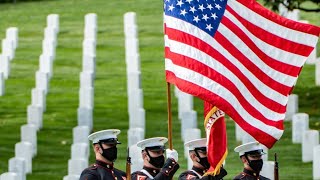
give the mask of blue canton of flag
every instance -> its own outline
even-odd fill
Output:
[[[165,0],[164,5],[164,11],[166,15],[175,17],[188,22],[196,26],[202,30],[206,32],[213,37],[219,25],[227,4],[227,0]]]

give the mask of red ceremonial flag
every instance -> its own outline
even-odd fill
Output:
[[[222,164],[226,158],[227,154],[227,141],[226,128],[224,116],[224,112],[220,110],[215,106],[207,102],[204,102],[204,113],[205,119],[204,124],[207,138],[208,160],[210,164],[210,168],[207,172],[207,174],[215,175],[220,173],[220,168]]]
[[[284,18],[263,7],[254,0],[164,0],[165,59],[166,79],[169,83],[175,84],[180,90],[202,99],[216,106],[227,114],[244,130],[265,146],[271,148],[282,135],[284,129],[283,124],[288,98],[306,60],[316,45],[320,34],[320,28],[312,25],[301,23]]]

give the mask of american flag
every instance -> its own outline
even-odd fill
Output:
[[[320,28],[315,26],[286,19],[268,10],[253,0],[164,0],[165,55],[166,80],[176,85],[179,89],[202,99],[216,106],[227,114],[243,129],[270,149],[282,135],[284,129],[283,124],[288,98],[294,86],[303,65],[317,43],[320,32]]]

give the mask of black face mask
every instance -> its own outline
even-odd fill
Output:
[[[102,146],[102,144],[100,144],[101,147],[103,151],[103,153],[101,155],[108,160],[112,162],[114,162],[117,158],[117,147],[115,146],[112,147],[107,149],[103,149]]]
[[[206,170],[210,168],[210,163],[208,162],[208,158],[207,157],[203,157],[203,158],[198,157],[200,160],[198,163],[202,165]]]
[[[195,150],[195,153],[198,158],[199,158],[199,162],[198,163],[202,165],[205,169],[206,170],[208,170],[210,167],[210,163],[208,162],[208,158],[206,157],[201,158],[197,150]]]
[[[146,149],[147,154],[149,157],[150,158],[149,163],[157,168],[162,168],[165,162],[165,160],[164,155],[161,155],[157,157],[151,157],[148,151]]]
[[[248,160],[248,157],[247,159],[249,163],[249,166],[256,172],[260,172],[263,166],[263,160],[262,159],[256,160]]]

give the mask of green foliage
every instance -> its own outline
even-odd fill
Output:
[[[35,73],[39,68],[39,57],[41,53],[41,46],[47,15],[53,13],[60,14],[60,32],[58,36],[58,46],[56,50],[56,58],[53,64],[54,73],[50,83],[50,88],[47,98],[47,108],[43,118],[43,128],[37,133],[38,143],[38,154],[33,160],[33,173],[27,176],[28,180],[53,179],[60,179],[67,174],[67,166],[70,155],[72,141],[72,128],[77,126],[77,114],[79,90],[79,74],[82,70],[82,49],[84,18],[85,14],[95,12],[98,16],[97,69],[95,83],[94,116],[94,131],[110,128],[117,128],[122,130],[119,138],[122,143],[119,147],[119,158],[116,163],[117,167],[124,170],[125,166],[128,122],[126,84],[126,74],[123,25],[123,14],[129,11],[136,12],[139,32],[139,41],[141,62],[142,82],[144,97],[144,107],[146,111],[146,137],[167,136],[166,84],[165,79],[163,57],[163,47],[162,2],[158,0],[70,0],[66,1],[50,1],[10,4],[0,4],[0,39],[4,38],[6,28],[14,26],[19,28],[19,45],[16,51],[16,57],[11,63],[11,73],[9,78],[6,82],[6,94],[0,98],[0,174],[8,170],[8,159],[14,156],[14,144],[20,141],[20,126],[27,123],[26,113],[27,107],[31,102],[31,91],[35,86]],[[301,145],[291,143],[291,122],[286,122],[284,135],[269,153],[269,159],[273,161],[273,152],[279,153],[280,179],[312,179],[312,163],[301,163]],[[314,87],[314,66],[305,66],[294,90],[299,96],[300,112],[307,112],[310,116],[310,127],[314,129],[320,129],[319,118],[319,87]],[[238,144],[234,137],[234,122],[228,119],[227,124],[229,153],[226,162],[226,168],[229,174],[226,179],[230,179],[243,168],[233,148]],[[177,117],[177,103],[176,98],[172,98],[173,128],[173,144],[180,154],[179,160],[181,167],[177,174],[187,169],[187,162],[183,157],[183,144],[180,137],[180,123]],[[195,99],[194,106],[198,114],[198,126],[202,131],[202,136],[204,138],[202,108],[202,103],[199,99]],[[319,14],[301,14],[311,23],[319,25]],[[92,151],[90,161],[94,159]]]

